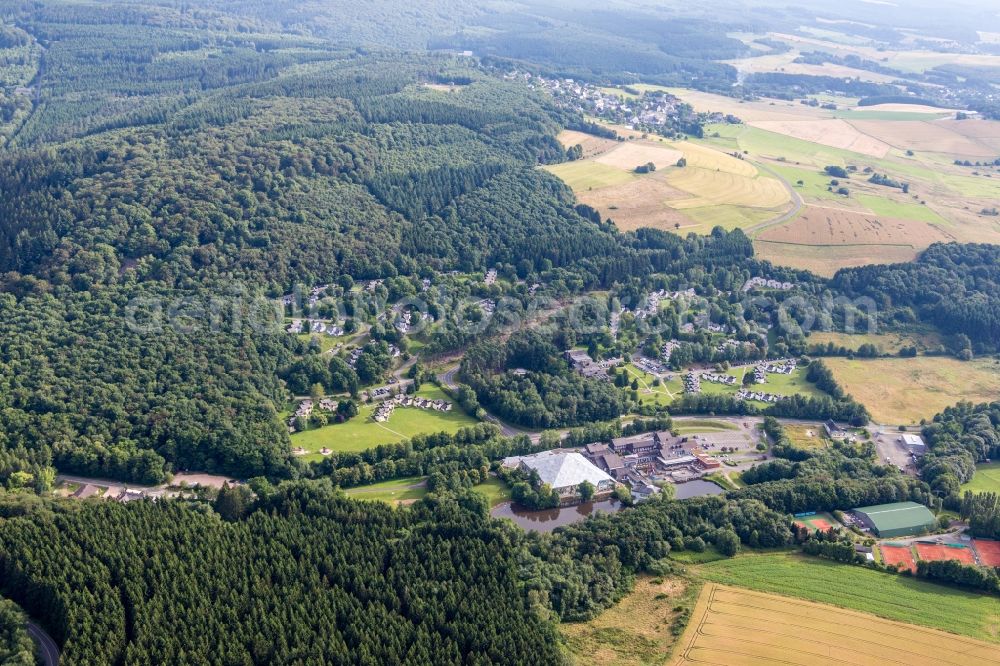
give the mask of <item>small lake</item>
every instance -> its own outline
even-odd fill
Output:
[[[596,513],[616,513],[625,507],[615,498],[554,509],[534,511],[517,508],[509,501],[492,508],[491,515],[496,518],[509,518],[524,530],[535,530],[541,532],[549,532],[558,527],[579,522]],[[721,494],[726,491],[714,483],[697,479],[675,485],[675,499],[687,499],[695,497]]]
[[[549,532],[556,528],[585,520],[588,516],[598,513],[615,513],[624,508],[620,502],[614,499],[601,500],[603,501],[585,503],[573,506],[537,511],[524,510],[520,508],[515,508],[513,504],[509,502],[498,505],[490,512],[493,517],[510,519],[523,529],[544,532]]]
[[[718,485],[714,483],[700,479],[696,479],[687,482],[675,484],[675,499],[687,499],[702,496],[723,494],[726,491]]]

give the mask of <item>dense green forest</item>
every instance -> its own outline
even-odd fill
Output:
[[[529,534],[489,518],[485,501],[474,493],[445,491],[404,510],[343,499],[327,484],[296,482],[273,488],[257,486],[257,499],[234,514],[232,499],[216,501],[226,521],[204,504],[175,501],[121,504],[32,502],[15,498],[5,499],[0,544],[3,590],[40,617],[47,617],[54,637],[63,644],[63,664],[141,662],[204,663],[211,661],[292,663],[348,661],[352,663],[559,663],[558,648],[549,618],[585,619],[615,601],[627,590],[636,572],[657,569],[659,559],[697,539],[734,555],[741,543],[772,548],[792,542],[788,520],[756,501],[707,498],[687,503],[655,502],[626,511],[616,518],[601,518],[549,535]]]
[[[543,535],[490,519],[486,501],[469,489],[494,477],[498,459],[559,445],[558,438],[505,437],[490,423],[305,463],[293,456],[284,417],[291,397],[321,388],[350,395],[389,378],[392,351],[424,353],[410,376],[423,381],[426,357],[465,351],[453,400],[470,414],[489,410],[531,428],[582,426],[565,441],[570,446],[671,425],[663,409],[645,406],[652,420],[623,426],[615,420],[638,405],[610,379],[580,377],[561,354],[582,345],[604,358],[631,353],[652,328],[651,347],[678,336],[678,362],[725,362],[807,352],[806,322],[837,330],[872,316],[848,299],[867,296],[898,328],[922,321],[950,334],[949,346],[959,358],[998,348],[996,247],[935,245],[913,264],[842,271],[832,281],[755,260],[750,239],[739,230],[684,237],[655,229],[623,234],[538,166],[566,159],[557,131],[589,125],[528,85],[501,76],[514,68],[598,81],[682,83],[731,92],[737,72],[717,60],[741,57],[748,48],[728,34],[758,28],[736,1],[680,17],[668,11],[534,1],[515,6],[418,0],[406,7],[384,0],[329,7],[329,3],[255,0],[93,2],[0,0],[0,593],[39,619],[62,646],[64,663],[560,663],[555,621],[587,619],[618,601],[639,573],[669,574],[671,551],[787,547],[796,539],[788,514],[906,499],[963,510],[985,535],[995,532],[996,501],[960,504],[957,489],[980,459],[997,454],[997,406],[958,406],[924,429],[931,449],[918,480],[877,464],[868,444],[803,453],[767,421],[777,459],[746,474],[740,491],[680,502],[662,498]],[[52,488],[55,471],[158,484],[182,469],[250,478],[248,484],[180,499],[127,503],[57,500],[36,496]],[[334,298],[365,292],[372,299],[349,303],[351,331],[366,327],[356,359],[286,333],[281,295],[318,285]],[[719,350],[708,333],[681,331],[691,314],[667,307],[642,323],[623,322],[621,343],[608,339],[606,317],[658,290],[689,290],[702,299],[708,320],[734,330],[742,351]],[[867,411],[840,390],[823,364],[813,361],[808,376],[829,398],[789,398],[766,409],[768,415],[867,421]],[[347,499],[338,488],[425,475],[429,496],[406,509]],[[434,336],[409,342],[396,328],[384,305],[420,294],[432,316]],[[0,602],[0,661],[28,664],[21,611]],[[677,411],[749,413],[747,403],[708,396],[683,398]],[[763,276],[795,282],[794,290],[739,298],[746,279]],[[756,77],[749,88],[830,86],[828,80]],[[804,19],[796,10],[776,10],[768,25],[792,29]],[[549,308],[545,325],[512,332],[505,326]],[[489,300],[504,312],[477,328]],[[884,94],[885,88],[849,84],[855,94]],[[572,310],[565,305],[596,290],[602,294]]]
[[[520,592],[514,529],[486,520],[484,507],[466,506],[454,498],[424,503],[409,511],[396,511],[386,505],[354,502],[338,497],[323,486],[294,486],[278,489],[245,519],[225,523],[217,514],[177,502],[30,507],[30,514],[2,522],[3,588],[46,622],[63,647],[62,664],[154,663],[346,663],[369,664],[488,663],[556,663],[558,655],[553,628],[529,608]]]
[[[976,351],[992,352],[1000,347],[1000,247],[989,245],[934,244],[911,263],[884,266],[869,266],[839,271],[830,285],[849,296],[866,296],[873,299],[881,312],[882,320],[887,323],[895,321],[903,324],[919,319],[931,324],[947,333],[967,336],[965,344],[970,356],[974,345]]]
[[[36,665],[35,644],[27,632],[26,623],[27,619],[22,609],[8,599],[0,599],[0,664],[7,666],[32,666]]]
[[[145,483],[161,482],[172,469],[195,469],[280,478],[297,474],[278,412],[287,395],[278,375],[295,383],[294,359],[306,350],[285,334],[263,297],[284,293],[294,285],[481,268],[500,262],[519,263],[532,271],[569,269],[606,283],[631,271],[652,271],[650,251],[581,216],[568,189],[535,165],[564,158],[553,136],[568,120],[538,92],[488,76],[469,60],[400,54],[363,54],[291,33],[254,33],[263,26],[222,13],[145,6],[73,5],[54,2],[36,8],[7,3],[0,15],[18,24],[17,38],[43,44],[35,108],[0,159],[0,282],[5,292],[0,374],[1,478],[20,472],[17,483],[43,489],[52,482],[51,468]],[[423,86],[442,79],[466,82],[458,92],[442,93]],[[361,363],[362,381],[374,381],[383,370]],[[353,374],[338,367],[341,384],[355,386]]]

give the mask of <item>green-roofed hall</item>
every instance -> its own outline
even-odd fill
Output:
[[[853,511],[861,520],[867,526],[880,538],[892,538],[917,534],[934,528],[936,524],[935,517],[927,507],[914,502],[899,502],[858,508]]]

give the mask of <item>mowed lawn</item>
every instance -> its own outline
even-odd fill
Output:
[[[478,421],[455,405],[450,413],[399,406],[385,423],[379,423],[372,420],[375,405],[362,405],[356,417],[345,423],[332,425],[291,435],[292,448],[301,447],[310,453],[305,459],[318,459],[320,450],[325,447],[335,452],[358,452],[384,444],[396,443],[420,434],[443,432],[453,433],[464,427],[475,425]],[[427,384],[420,389],[417,395],[430,399],[451,400],[438,387]]]
[[[993,642],[1000,642],[1000,599],[983,594],[978,594],[902,576],[880,572],[858,566],[841,564],[792,553],[747,554],[698,566],[696,573],[708,581],[815,601],[869,613],[888,619],[934,628]]]
[[[703,589],[686,631],[677,648],[676,665],[697,664],[869,664],[890,663],[914,666],[961,666],[978,663],[995,663],[996,645],[900,622],[877,618],[865,613],[812,602],[710,583]]]
[[[639,380],[639,397],[642,402],[668,406],[684,393],[682,378],[687,371],[673,373],[673,379],[658,386],[652,384],[655,378],[632,364],[627,364],[625,367],[631,378]],[[768,374],[766,383],[749,387],[753,390],[787,396],[798,394],[809,397],[825,395],[816,386],[805,379],[806,369],[800,367],[788,375]],[[730,385],[701,381],[702,393],[735,395],[741,390],[744,373],[753,371],[753,366],[731,368],[726,374],[736,377],[736,384]]]
[[[923,418],[931,418],[945,408],[962,400],[985,402],[996,400],[1000,392],[1000,364],[994,359],[981,359],[965,362],[949,357],[917,357],[913,358],[862,359],[830,358],[823,359],[845,391],[867,407],[876,422],[884,424],[916,424]]]
[[[961,486],[960,493],[964,494],[967,490],[976,493],[983,493],[987,492],[1000,493],[1000,463],[995,462],[978,464],[977,463],[975,475],[971,481]]]
[[[427,494],[426,477],[416,476],[382,482],[369,485],[346,489],[344,493],[355,499],[390,502],[410,501],[420,499]]]
[[[362,500],[380,501],[389,503],[410,502],[421,499],[427,495],[426,476],[415,476],[381,482],[373,484],[346,489],[345,493],[352,498]],[[496,478],[492,478],[487,481],[473,487],[474,491],[483,495],[491,507],[511,500],[510,487],[501,480]]]

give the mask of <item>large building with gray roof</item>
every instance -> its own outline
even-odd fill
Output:
[[[612,477],[590,462],[578,452],[557,449],[536,454],[505,459],[504,466],[515,467],[527,473],[536,472],[541,483],[547,484],[562,497],[570,497],[579,494],[579,485],[586,481],[593,485],[597,494],[607,493],[613,490],[616,482]]]

